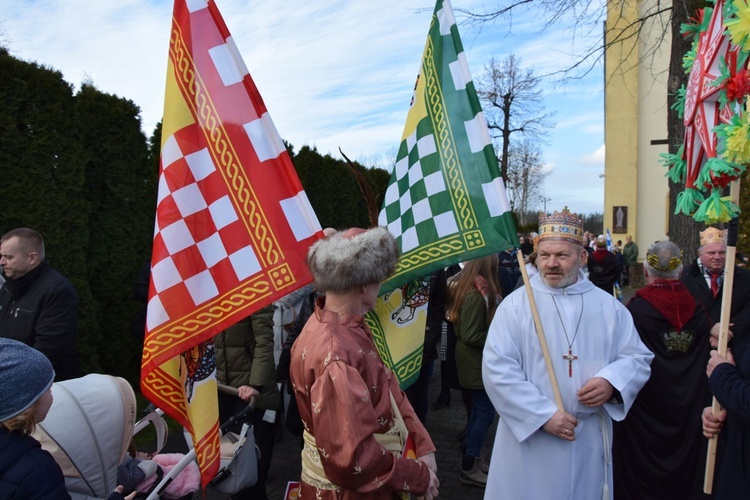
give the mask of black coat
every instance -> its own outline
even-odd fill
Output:
[[[40,351],[50,360],[56,373],[55,381],[77,377],[76,347],[79,299],[72,284],[44,260],[40,265],[19,279],[8,279],[0,289],[0,337],[13,339],[24,343]]]
[[[651,376],[638,395],[624,420],[614,423],[613,449],[614,495],[617,500],[694,500],[708,498],[702,492],[707,440],[702,436],[701,415],[704,407],[711,403],[705,368],[710,355],[709,332],[713,324],[707,313],[699,303],[680,304],[686,314],[693,313],[682,329],[683,346],[673,341],[676,337],[668,335],[675,330],[668,320],[644,298],[637,295],[627,305],[642,341],[655,356],[651,364]]]
[[[609,294],[613,296],[614,285],[619,279],[622,269],[614,253],[606,250],[596,250],[595,252],[591,252],[588,257],[587,264],[589,273],[588,278],[595,285]]]
[[[71,499],[65,487],[62,471],[48,451],[42,449],[38,441],[31,437],[16,431],[11,432],[4,428],[0,428],[0,499],[41,499],[58,500]]]
[[[683,270],[681,279],[690,292],[704,307],[715,322],[720,322],[723,284],[716,297],[714,297],[696,260]],[[750,305],[750,271],[735,266],[735,269],[731,307],[731,321],[735,326],[735,330],[740,328]]]
[[[719,436],[718,455],[714,487],[714,500],[750,499],[750,356],[743,345],[745,353],[738,359],[736,356],[737,367],[727,363],[717,365],[709,379],[709,388],[727,413],[727,420]],[[749,335],[742,335],[742,340],[746,342]]]
[[[438,345],[440,344],[442,332],[442,325],[445,320],[447,280],[447,274],[444,268],[430,274],[430,284],[424,345],[423,350],[423,366],[431,363],[438,358]]]

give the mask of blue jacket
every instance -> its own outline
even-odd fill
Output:
[[[71,499],[66,489],[62,471],[49,452],[42,449],[38,441],[32,437],[16,431],[11,432],[4,428],[0,428],[0,499],[39,499],[60,500]]]

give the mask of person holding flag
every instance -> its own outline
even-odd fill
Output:
[[[485,497],[509,499],[545,498],[581,499],[612,498],[611,421],[624,418],[638,393],[650,376],[650,365],[653,355],[640,340],[629,312],[617,299],[594,286],[584,275],[581,268],[586,261],[586,251],[583,247],[583,223],[566,209],[548,216],[540,215],[537,267],[540,273],[530,279],[529,292],[515,291],[501,302],[490,327],[483,354],[483,385],[500,416],[489,471]],[[548,337],[535,333],[536,321]],[[539,309],[533,308],[530,293]]]
[[[308,262],[317,289],[326,294],[317,301],[315,310],[292,347],[290,378],[304,427],[304,442],[300,497],[330,499],[392,499],[397,493],[436,498],[439,482],[436,475],[435,446],[400,387],[394,372],[386,368],[379,356],[371,333],[363,317],[375,304],[381,284],[393,271],[399,254],[395,239],[385,228],[377,227],[367,230],[356,228],[337,233],[317,242],[309,249]]]
[[[311,244],[324,234],[297,174],[290,156],[214,0],[187,1],[175,0],[170,31],[158,188],[145,333],[141,366],[141,389],[144,396],[189,430],[204,487],[214,478],[220,467],[219,421],[214,336],[313,280],[303,258]]]

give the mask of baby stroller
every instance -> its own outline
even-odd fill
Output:
[[[136,423],[136,402],[133,390],[129,383],[122,378],[99,374],[91,374],[81,378],[54,383],[52,387],[54,402],[45,420],[39,424],[33,435],[53,456],[62,469],[68,491],[74,500],[105,498],[118,486],[118,469],[125,460],[133,435],[152,424],[156,430],[156,441],[154,454],[159,454],[167,440],[167,426],[159,409],[151,412]],[[188,454],[155,484],[147,498],[159,498],[178,474],[195,460],[193,452]],[[257,460],[253,438],[235,445],[232,455],[241,455]],[[226,469],[236,465],[230,457],[223,457],[219,475],[228,476]],[[244,466],[257,476],[257,465],[252,463]],[[242,453],[245,444],[252,452]],[[229,480],[224,487],[231,487],[233,482]]]
[[[221,439],[220,444],[220,464],[219,471],[209,484],[209,488],[224,494],[232,495],[252,486],[257,482],[257,465],[260,455],[255,445],[255,441],[252,427],[244,423],[239,434],[228,431],[245,420],[253,410],[253,401],[245,409],[233,416],[220,426]],[[190,450],[188,454],[173,467],[153,489],[146,500],[157,499],[179,473],[197,457],[190,436],[186,431],[185,438]],[[234,396],[238,396],[238,389],[218,383],[218,391]]]

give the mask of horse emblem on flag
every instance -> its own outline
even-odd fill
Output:
[[[395,163],[377,223],[387,228],[396,238],[402,253],[393,275],[381,286],[381,294],[393,291],[385,300],[379,300],[374,310],[366,318],[383,360],[396,373],[402,388],[408,387],[418,377],[421,363],[427,304],[413,297],[428,297],[429,290],[413,294],[432,272],[459,262],[476,258],[519,245],[518,238],[489,132],[469,69],[450,1],[437,0]],[[400,312],[410,307],[408,319],[392,315],[396,310]]]

